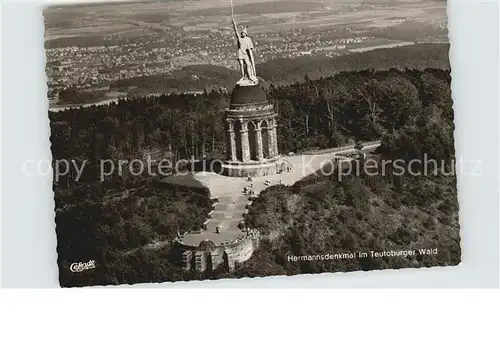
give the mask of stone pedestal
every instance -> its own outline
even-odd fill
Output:
[[[234,177],[263,176],[276,173],[279,157],[276,128],[276,113],[273,105],[269,103],[263,90],[259,85],[243,86],[236,85],[232,93],[230,107],[226,111],[227,136],[229,139],[227,143],[227,156],[222,168],[225,175]],[[240,154],[237,150],[241,150]]]

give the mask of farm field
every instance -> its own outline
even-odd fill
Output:
[[[199,1],[153,2],[134,2],[117,4],[91,4],[76,6],[65,6],[53,7],[45,11],[46,32],[45,37],[46,41],[72,36],[76,41],[80,37],[92,36],[98,33],[103,36],[110,35],[130,36],[135,37],[142,35],[146,36],[159,30],[164,31],[179,29],[186,31],[229,30],[231,12],[228,1],[203,0]],[[365,29],[376,29],[385,28],[401,24],[408,18],[430,25],[446,25],[446,2],[426,1],[389,1],[363,2],[359,0],[329,1],[277,1],[259,0],[255,1],[235,0],[235,15],[239,20],[250,23],[254,33],[300,28],[317,28],[353,25]]]

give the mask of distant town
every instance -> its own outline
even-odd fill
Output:
[[[188,26],[177,26],[168,24],[164,21],[158,24],[127,20],[125,24],[135,26],[145,31],[141,35],[133,36],[122,35],[119,31],[98,33],[99,25],[96,24],[96,35],[92,37],[72,33],[68,35],[64,31],[52,38],[46,38],[46,71],[48,79],[48,97],[52,106],[56,105],[60,91],[70,88],[80,91],[107,90],[113,82],[138,77],[168,74],[183,67],[200,64],[208,64],[237,69],[234,33],[230,25],[225,23],[203,29],[204,23],[194,29]],[[262,21],[250,22],[249,35],[254,43],[257,64],[275,59],[314,55],[321,55],[330,57],[344,55],[353,52],[423,43],[437,43],[448,42],[446,26],[443,22],[427,23],[415,22],[415,17],[390,19],[390,26],[382,30],[367,28],[349,24],[334,26],[304,26],[297,28],[284,27],[279,30],[263,29]],[[406,28],[406,35],[401,35],[401,28]],[[362,7],[348,10],[352,12],[359,11]],[[399,31],[391,31],[391,27],[398,27]],[[84,26],[87,30],[93,26]]]

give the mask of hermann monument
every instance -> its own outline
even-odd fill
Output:
[[[223,175],[235,177],[254,177],[270,175],[279,172],[279,154],[277,141],[276,120],[277,115],[273,105],[268,102],[265,92],[259,84],[256,72],[252,40],[248,37],[247,27],[242,27],[239,32],[234,18],[233,25],[238,49],[237,58],[242,76],[233,89],[231,96],[230,106],[225,112],[226,144],[226,159],[222,165]]]

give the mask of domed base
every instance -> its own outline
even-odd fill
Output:
[[[267,162],[251,164],[249,163],[245,164],[231,163],[222,163],[222,174],[226,176],[233,177],[262,177],[267,176],[278,173],[280,162],[279,163],[280,156],[274,159]]]
[[[267,98],[265,93],[261,86],[257,84],[253,84],[251,85],[236,85],[232,92],[231,97],[231,106],[235,107],[252,104],[252,105],[267,104]]]

